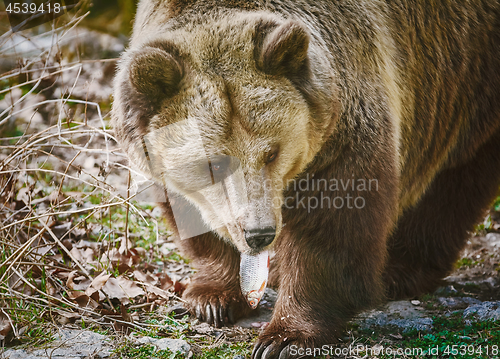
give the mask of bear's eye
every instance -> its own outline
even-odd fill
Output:
[[[266,164],[268,164],[272,162],[276,159],[278,152],[276,151],[272,151],[274,152],[269,153],[266,159]]]
[[[216,156],[211,156],[208,162],[209,168],[209,173],[204,173],[209,176],[207,179],[210,179],[213,184],[223,181],[228,177],[232,175],[240,166],[240,161],[235,157],[230,156],[226,155],[214,155]],[[206,169],[206,161],[204,164],[200,164],[201,171],[203,171],[203,168]]]
[[[231,173],[230,168],[231,161],[231,157],[229,156],[216,156],[210,160],[209,163],[210,170],[214,178],[213,178],[217,183],[217,180],[221,180],[227,176]]]

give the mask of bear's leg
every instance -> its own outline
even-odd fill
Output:
[[[369,255],[339,249],[335,255],[323,246],[313,248],[297,242],[289,236],[276,244],[280,257],[279,266],[280,282],[278,297],[270,324],[260,336],[252,354],[252,359],[302,358],[300,350],[307,348],[319,348],[323,345],[337,342],[344,329],[345,323],[353,317],[360,309],[372,306],[380,297],[381,289],[381,271],[383,256],[379,249],[367,248]],[[370,266],[374,271],[367,271]]]
[[[239,255],[234,248],[216,237],[211,232],[193,238],[182,240],[181,246],[183,253],[188,253],[188,257],[192,259],[192,265],[197,271],[183,295],[183,299],[187,302],[190,310],[199,319],[217,327],[224,326],[250,314],[251,310],[241,292],[238,275],[240,259]]]
[[[200,320],[219,327],[229,323],[233,323],[240,318],[249,315],[251,310],[241,292],[239,281],[239,269],[240,257],[238,251],[231,245],[216,237],[213,233],[210,232],[187,239],[177,240],[176,244],[180,247],[182,253],[190,259],[192,266],[198,271],[193,276],[189,285],[183,294],[184,299],[190,312]],[[177,232],[177,229],[170,205],[167,201],[161,204],[164,214],[172,229]]]
[[[480,221],[486,208],[490,204],[498,190],[500,183],[500,131],[480,148],[473,158],[464,163],[453,168],[443,170],[436,178],[416,207],[407,210],[397,224],[397,228],[388,242],[389,257],[385,277],[388,298],[392,299],[409,298],[434,290],[439,286],[441,279],[449,273],[463,248],[469,235],[467,231],[472,230],[474,224]]]
[[[286,224],[276,241],[275,248],[279,280],[278,297],[270,324],[259,337],[252,355],[253,359],[297,358],[316,348],[318,354],[321,346],[335,343],[345,328],[345,323],[361,310],[371,307],[379,303],[383,296],[383,284],[382,275],[385,262],[387,234],[391,225],[392,205],[395,198],[394,181],[385,178],[379,182],[385,187],[377,191],[363,193],[367,208],[329,208],[303,209],[300,203],[307,203],[309,198],[321,198],[322,193],[298,193],[305,196],[305,201],[295,203],[292,209],[283,212],[283,219]],[[332,175],[319,177],[317,173],[315,178],[332,178]],[[350,192],[351,198],[356,198],[358,194]],[[338,194],[330,194],[333,198]]]

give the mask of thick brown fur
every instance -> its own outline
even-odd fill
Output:
[[[347,321],[360,311],[378,304],[385,298],[412,297],[434,289],[454,265],[472,227],[494,197],[500,183],[500,4],[498,0],[433,2],[401,0],[390,1],[352,0],[331,1],[141,0],[130,47],[124,55],[116,78],[113,120],[116,134],[135,166],[164,186],[168,191],[187,198],[185,212],[193,205],[213,231],[178,242],[198,270],[184,297],[197,317],[219,326],[250,313],[240,292],[238,274],[240,253],[251,253],[243,235],[248,228],[276,226],[274,278],[280,289],[271,324],[259,336],[252,358],[294,358],[293,346],[312,347],[335,342]],[[248,204],[215,213],[221,194],[214,188],[202,198],[187,190],[191,172],[178,172],[178,168],[200,154],[190,147],[177,150],[160,136],[153,140],[145,156],[143,135],[190,118],[195,118],[208,158],[224,155],[239,159],[245,184],[270,180],[270,188],[248,189]],[[364,208],[305,208],[299,199],[333,200],[339,195],[363,198]],[[377,180],[376,191],[355,186],[332,192],[313,186],[318,180]],[[167,219],[175,230],[181,225],[169,202],[163,204]],[[194,133],[189,125],[170,137],[180,145]],[[225,218],[225,227],[215,220],[218,214]],[[283,206],[275,209],[271,204],[276,198]],[[301,181],[309,186],[296,188]],[[153,167],[154,158],[162,159]]]

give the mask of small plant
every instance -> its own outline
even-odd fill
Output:
[[[493,207],[494,210],[498,212],[500,212],[500,195],[499,195],[494,202]]]
[[[478,262],[471,259],[472,258],[465,257],[460,259],[456,262],[455,266],[457,269],[464,268],[469,268],[474,266],[478,264]]]
[[[152,345],[148,344],[142,345],[137,347],[130,343],[127,344],[117,350],[115,353],[120,355],[122,358],[145,359],[171,359],[182,358],[185,357],[181,354],[172,353],[170,350],[158,350]]]

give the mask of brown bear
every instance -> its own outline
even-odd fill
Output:
[[[168,221],[182,239],[179,243],[198,271],[183,296],[196,317],[219,327],[251,312],[240,288],[240,258],[273,249],[275,254],[270,276],[280,290],[271,321],[258,340],[251,358],[295,358],[298,347],[317,347],[335,342],[345,323],[357,313],[385,299],[411,297],[434,289],[452,268],[471,228],[494,197],[500,183],[500,3],[496,0],[431,2],[420,1],[324,0],[140,0],[129,49],[123,55],[116,78],[112,122],[118,138],[134,165],[166,189],[169,200],[163,206]]]

